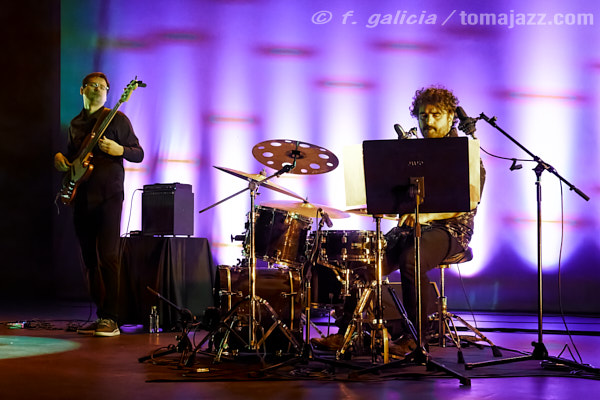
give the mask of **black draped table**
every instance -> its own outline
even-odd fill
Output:
[[[196,317],[202,317],[206,308],[214,306],[213,290],[215,271],[208,240],[204,238],[182,237],[133,236],[122,238],[122,266],[121,270],[119,323],[124,324],[141,324],[148,327],[150,308],[157,305],[160,318],[160,326],[164,331],[175,329],[179,316],[178,311],[149,291],[147,285],[158,292],[165,298],[183,308],[188,308]]]

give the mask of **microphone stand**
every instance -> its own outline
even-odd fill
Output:
[[[181,353],[179,364],[180,367],[186,364],[189,356],[193,349],[193,347],[188,335],[190,331],[189,327],[189,323],[194,321],[194,316],[190,310],[179,306],[168,299],[158,292],[154,290],[149,286],[146,286],[146,289],[159,298],[178,311],[181,317],[182,330],[181,335],[176,338],[179,340],[177,346],[170,346],[167,350],[150,355],[138,358],[138,362],[140,363],[160,357],[178,352]]]
[[[466,363],[464,368],[469,369],[490,365],[496,365],[521,361],[536,360],[545,361],[553,363],[567,365],[577,369],[597,374],[600,374],[600,369],[595,368],[562,358],[549,356],[546,348],[543,342],[543,302],[542,257],[542,243],[541,236],[542,232],[541,197],[542,190],[541,183],[541,176],[544,171],[550,172],[567,185],[572,190],[588,202],[590,198],[579,189],[558,174],[554,167],[544,161],[526,148],[496,124],[496,117],[489,118],[483,112],[478,119],[483,119],[529,155],[537,164],[534,170],[536,177],[537,221],[537,263],[538,315],[538,335],[537,342],[532,342],[533,348],[533,353],[521,356],[497,360],[475,363]]]

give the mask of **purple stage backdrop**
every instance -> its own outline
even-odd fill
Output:
[[[344,148],[364,140],[395,139],[394,123],[410,128],[417,124],[408,111],[416,88],[438,83],[454,91],[469,116],[496,116],[498,125],[592,199],[587,202],[548,172],[542,173],[543,267],[548,307],[556,310],[560,283],[566,309],[597,313],[597,301],[585,300],[594,297],[600,284],[600,237],[599,233],[600,107],[600,14],[595,0],[552,1],[465,1],[249,0],[98,1],[62,0],[61,119],[65,132],[69,120],[81,109],[80,80],[88,71],[103,70],[112,82],[107,105],[115,104],[127,83],[136,76],[149,86],[136,90],[121,109],[130,117],[147,155],[142,164],[127,164],[126,195],[122,225],[122,234],[141,229],[141,187],[146,184],[179,182],[192,185],[195,196],[195,236],[209,238],[216,263],[232,265],[242,256],[239,242],[232,243],[229,236],[243,233],[251,200],[246,192],[200,215],[198,211],[248,186],[244,180],[213,168],[218,166],[250,173],[274,173],[252,157],[252,148],[258,143],[273,139],[299,140],[329,149],[340,159],[340,167],[328,173],[311,175],[288,174],[275,182],[319,204],[345,210]],[[529,310],[536,308],[536,177],[528,155],[482,119],[476,126],[482,149],[510,160],[495,159],[481,152],[488,174],[472,243],[475,259],[460,268],[469,301],[474,308]],[[375,230],[374,221],[364,216],[333,220],[335,230]],[[467,303],[455,267],[447,285],[451,304],[460,308]],[[263,187],[256,203],[293,199]],[[524,159],[521,169],[511,170],[511,158]],[[391,228],[393,221],[383,221],[383,230]]]

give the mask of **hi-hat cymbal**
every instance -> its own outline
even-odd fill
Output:
[[[285,210],[311,218],[317,218],[317,213],[318,209],[321,209],[328,214],[330,218],[337,219],[348,218],[350,214],[340,210],[327,206],[310,203],[305,201],[301,202],[281,200],[269,201],[261,204],[261,206]]]
[[[252,180],[259,183],[264,180],[266,176],[259,174],[252,174],[243,172],[228,168],[215,166],[213,167],[222,171],[243,179],[248,180]],[[265,187],[270,189],[287,195],[304,201],[303,197],[269,180],[269,181],[262,183],[261,186]]]
[[[319,174],[328,172],[334,170],[339,164],[338,158],[331,152],[324,148],[304,142],[282,139],[268,140],[257,144],[253,147],[252,154],[258,161],[267,166],[279,170],[287,165],[293,165],[295,160],[296,166],[288,173],[297,174]]]

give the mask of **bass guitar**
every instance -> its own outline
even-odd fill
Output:
[[[77,156],[69,166],[69,170],[64,175],[59,196],[63,204],[68,205],[72,204],[77,192],[79,185],[87,180],[91,174],[94,167],[92,163],[93,156],[92,151],[102,137],[106,129],[116,114],[121,105],[129,100],[132,92],[139,87],[144,87],[147,85],[136,78],[129,83],[118,101],[112,109],[104,109],[91,132],[85,139]]]

